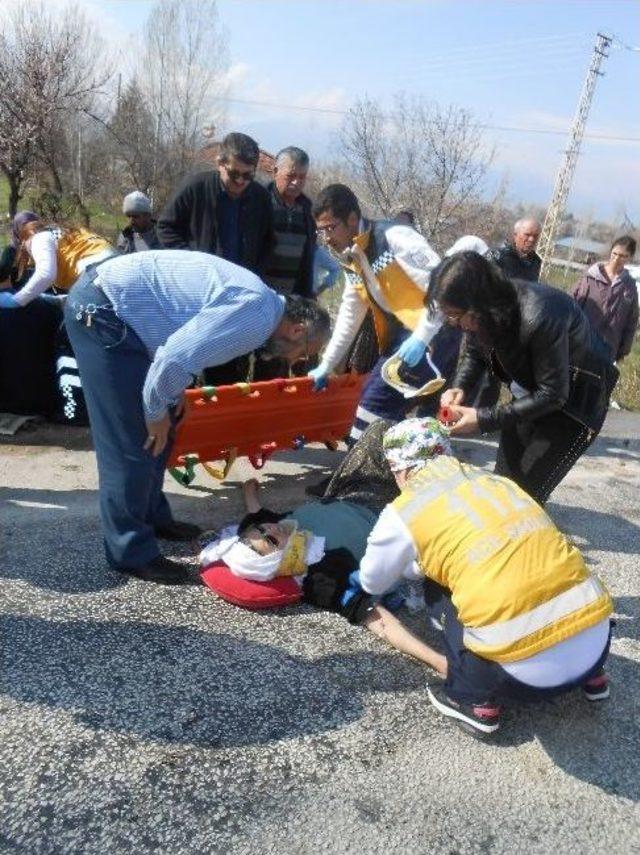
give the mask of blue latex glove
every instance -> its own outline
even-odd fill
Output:
[[[424,356],[426,349],[426,344],[413,334],[403,342],[395,354],[400,357],[402,361],[410,367],[416,366]]]
[[[0,308],[14,309],[15,308],[21,308],[20,304],[16,300],[14,296],[11,292],[7,291],[0,291]]]
[[[314,391],[320,391],[328,386],[328,374],[320,366],[308,372],[308,376],[312,378]]]
[[[360,578],[359,571],[352,571],[348,578],[348,586],[341,598],[341,605],[344,607],[358,594],[362,593],[362,588],[360,584]]]
[[[400,609],[404,603],[405,598],[399,585],[395,587],[379,598],[375,598],[390,611],[394,612]],[[348,586],[341,599],[341,604],[344,608],[356,595],[363,593],[363,589],[360,582],[360,572],[357,570],[351,572],[348,578]]]

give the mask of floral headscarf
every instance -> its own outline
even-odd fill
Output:
[[[433,457],[443,454],[452,455],[448,429],[436,419],[430,418],[413,418],[405,420],[391,427],[385,434],[383,440],[383,452],[391,470],[395,472],[413,468],[415,469],[424,468]]]

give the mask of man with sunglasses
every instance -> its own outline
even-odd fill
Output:
[[[162,247],[174,249],[191,249],[214,254],[263,276],[275,243],[272,208],[268,192],[254,179],[259,157],[258,144],[247,135],[233,132],[227,135],[222,141],[218,158],[218,169],[187,176],[166,205],[158,221],[157,232]]]

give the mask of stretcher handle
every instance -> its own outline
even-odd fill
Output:
[[[259,452],[255,452],[248,455],[248,458],[255,470],[256,469],[262,469],[267,461],[277,449],[277,442],[269,442],[261,445]]]

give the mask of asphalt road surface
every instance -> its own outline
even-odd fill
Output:
[[[612,412],[603,435],[552,497],[548,511],[577,541],[615,596],[618,622],[609,668],[613,683],[610,701],[590,705],[576,694],[532,708],[510,708],[494,742],[478,742],[436,713],[425,697],[426,670],[340,618],[303,607],[253,614],[224,603],[203,587],[167,588],[121,577],[105,568],[98,520],[95,463],[86,431],[45,427],[24,431],[0,447],[0,599],[2,654],[0,697],[0,852],[41,853],[354,853],[636,853],[640,851],[640,640],[639,635],[640,553],[640,416]],[[229,482],[218,487],[204,475],[190,491],[168,481],[176,516],[213,528],[236,519],[242,510],[237,482],[249,471],[242,462]],[[284,509],[304,499],[304,486],[318,479],[338,459],[322,447],[279,455],[263,475],[271,506]],[[457,446],[469,460],[490,463],[496,449],[489,443],[466,442]],[[196,568],[194,544],[167,551]],[[432,643],[438,640],[416,615],[403,616]]]

